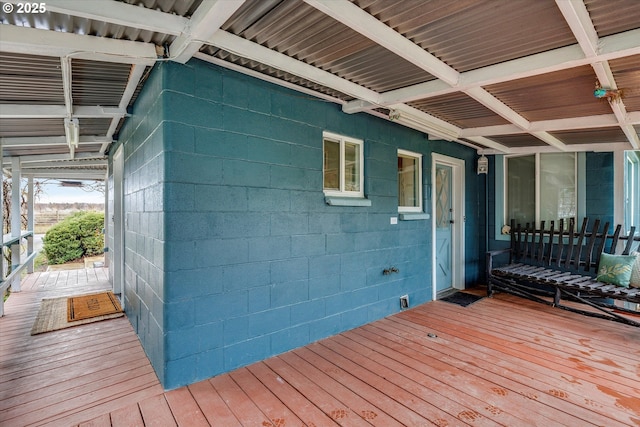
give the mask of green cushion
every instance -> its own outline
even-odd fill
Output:
[[[599,264],[598,270],[597,281],[609,283],[625,287],[629,287],[633,265],[636,261],[636,257],[631,255],[613,255],[602,253]]]
[[[630,282],[630,286],[633,287],[640,288],[640,252],[632,252],[632,255],[636,257],[636,261],[632,270],[632,272]]]

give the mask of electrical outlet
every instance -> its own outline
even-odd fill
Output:
[[[408,295],[405,295],[400,297],[400,308],[404,310],[409,308],[409,299]]]

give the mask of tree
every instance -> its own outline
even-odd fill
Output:
[[[11,208],[12,204],[12,179],[3,176],[2,184],[3,188],[3,194],[2,206],[3,212],[2,235],[6,234],[10,232],[12,212]],[[27,229],[28,225],[28,185],[21,186],[21,207],[20,211],[21,221],[21,229]],[[34,181],[34,199],[37,200],[42,193],[42,183],[39,181]],[[10,272],[11,264],[11,251],[8,247],[5,252],[4,247],[2,253],[9,267],[8,273]]]

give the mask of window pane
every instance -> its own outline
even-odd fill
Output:
[[[575,217],[576,211],[575,153],[540,154],[540,221],[547,221]]]
[[[624,184],[625,190],[624,194],[625,200],[625,230],[628,234],[632,226],[640,227],[640,151],[625,151],[625,169]]]
[[[418,158],[398,156],[398,205],[401,207],[419,207],[419,201],[418,164]]]
[[[324,178],[323,185],[324,189],[336,190],[340,190],[340,181],[339,177],[340,163],[340,144],[329,140],[324,140]]]
[[[360,152],[359,154],[360,144],[346,143],[344,144],[345,150],[345,186],[344,191],[360,191],[360,184],[359,180],[360,170]]]
[[[507,158],[507,205],[506,220],[508,225],[511,219],[515,219],[517,225],[519,223],[524,226],[527,223],[535,223],[535,156],[527,156]]]

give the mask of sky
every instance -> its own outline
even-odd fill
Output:
[[[43,192],[35,202],[37,203],[104,203],[104,194],[98,191],[94,191],[88,192],[81,188],[73,187],[64,187],[60,185],[59,181],[48,181],[43,186]]]

